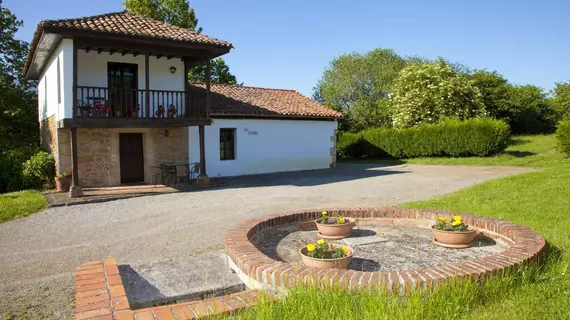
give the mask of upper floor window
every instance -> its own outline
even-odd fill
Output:
[[[220,160],[235,160],[235,135],[236,129],[232,128],[221,128],[220,131]]]

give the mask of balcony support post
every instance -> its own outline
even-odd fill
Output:
[[[150,63],[149,62],[149,53],[145,51],[145,118],[149,119],[150,117],[151,119],[150,110],[150,79],[149,72],[150,74],[149,67]]]
[[[73,66],[72,73],[72,86],[73,90],[72,99],[73,99],[72,106],[72,118],[76,118],[77,117],[78,109],[78,97],[77,86],[78,70],[77,51],[78,53],[77,47],[76,40],[72,38],[72,49],[73,55],[72,62]]]
[[[78,155],[77,132],[77,128],[71,128],[70,132],[71,138],[72,166],[72,183],[69,192],[69,197],[80,197],[83,195],[82,190],[78,182]]]

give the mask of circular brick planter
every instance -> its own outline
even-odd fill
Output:
[[[410,269],[388,272],[367,272],[337,269],[319,269],[278,261],[266,256],[250,241],[256,233],[264,229],[297,222],[300,229],[305,228],[321,215],[322,209],[311,211],[299,211],[268,215],[264,217],[245,221],[226,232],[224,242],[231,266],[249,287],[255,287],[275,289],[292,288],[298,285],[316,285],[320,287],[329,287],[338,286],[352,290],[366,289],[390,291],[406,295],[413,288],[419,289],[431,287],[445,281],[455,278],[486,277],[503,270],[513,268],[524,262],[537,261],[545,246],[544,238],[529,228],[502,220],[466,214],[461,214],[466,224],[492,238],[500,238],[509,244],[508,248],[501,252],[474,259],[419,269]],[[409,225],[430,228],[436,219],[441,216],[451,219],[457,213],[442,211],[389,208],[351,208],[347,209],[327,209],[328,212],[359,219],[366,219],[366,223]]]

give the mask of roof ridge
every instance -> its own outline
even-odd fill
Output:
[[[53,19],[49,19],[40,21],[39,25],[41,25],[49,23],[60,22],[72,20],[76,20],[89,19],[98,18],[115,15],[128,13],[135,14],[126,10],[121,10],[123,11],[118,11],[99,14],[95,15],[78,17],[65,18]]]
[[[215,83],[211,83],[211,85],[220,86],[230,86],[244,88],[260,89],[267,90],[286,91],[291,92],[295,92],[300,94],[297,90],[291,89],[271,88],[267,87],[251,86],[242,85],[236,84],[225,84]],[[203,82],[191,82],[190,80],[189,84],[205,85],[205,83]]]

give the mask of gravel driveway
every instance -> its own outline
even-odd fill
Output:
[[[232,179],[228,186],[200,191],[135,198],[104,203],[52,208],[27,218],[0,224],[0,315],[29,315],[31,319],[64,319],[72,316],[73,296],[73,269],[82,262],[111,256],[116,257],[119,263],[135,263],[155,260],[174,259],[196,253],[221,248],[224,231],[244,219],[287,210],[347,206],[387,206],[427,198],[446,193],[494,178],[527,171],[528,169],[504,167],[402,165],[382,167],[360,164],[344,164],[333,170],[312,172],[280,174]]]

